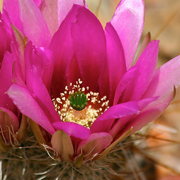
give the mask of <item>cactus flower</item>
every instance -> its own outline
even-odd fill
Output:
[[[179,75],[180,77],[180,56],[173,59],[159,68],[157,67],[158,51],[159,42],[155,40],[151,41],[143,50],[136,62],[134,64],[135,55],[143,29],[144,15],[144,4],[142,0],[122,0],[117,8],[111,20],[104,29],[96,16],[85,6],[83,1],[65,1],[61,0],[51,3],[47,0],[41,1],[23,0],[19,0],[17,12],[8,10],[9,6],[5,7],[14,23],[27,37],[30,42],[26,44],[25,53],[25,60],[26,64],[25,73],[25,83],[21,84],[17,82],[11,85],[8,91],[9,96],[23,114],[27,116],[39,125],[52,136],[51,142],[52,146],[63,160],[73,160],[82,155],[85,160],[89,160],[94,158],[110,147],[127,132],[133,133],[138,130],[161,114],[171,101],[174,95],[174,88],[180,84]],[[18,17],[12,14],[17,13]],[[52,13],[52,16],[47,15]]]

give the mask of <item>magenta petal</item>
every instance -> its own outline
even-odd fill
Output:
[[[124,55],[124,51],[120,40],[116,32],[113,27],[109,22],[106,26],[105,32],[106,34],[107,52],[108,65],[110,85],[111,89],[111,94],[114,94],[115,88],[116,88],[119,81],[122,76],[126,71],[126,64]]]
[[[13,128],[14,129],[12,130],[17,131],[19,126],[19,122],[17,116],[11,111],[3,107],[0,107],[0,127],[2,128],[6,128],[7,126],[11,128],[12,126]],[[3,114],[5,113],[6,115]]]
[[[113,17],[111,22],[118,34],[124,48],[125,56],[126,60],[126,64],[128,68],[131,66],[134,56],[136,50],[138,45],[139,39],[140,39],[143,27],[144,17],[144,5],[143,0],[121,0],[121,1],[117,9],[116,10],[114,17]]]
[[[86,85],[91,86],[91,90],[97,90],[98,84],[94,82],[94,80],[98,81],[99,76],[101,73],[104,65],[105,59],[106,50],[105,37],[102,27],[100,23],[97,19],[90,11],[83,7],[75,4],[61,25],[59,29],[53,38],[50,47],[53,52],[53,57],[55,62],[55,66],[52,83],[53,81],[53,95],[55,94],[57,96],[59,92],[63,90],[66,83],[68,81],[72,82],[78,78],[81,78]],[[91,76],[88,75],[91,74]]]
[[[40,6],[43,0],[33,0],[39,8],[39,6]]]
[[[89,136],[88,139],[85,140],[81,142],[78,148],[78,152],[79,154],[83,153],[87,159],[86,155],[88,156],[92,156],[98,154],[104,150],[107,146],[109,146],[113,139],[112,138],[110,134],[103,132],[99,132],[101,133],[94,133]]]
[[[25,50],[26,70],[26,84],[32,95],[39,105],[43,110],[46,115],[51,122],[59,121],[59,117],[57,113],[54,108],[50,95],[45,85],[50,89],[50,84],[52,72],[53,65],[51,61],[49,56],[49,52],[45,52],[44,48],[39,49],[35,49],[29,42]],[[42,79],[43,80],[45,81],[43,83]]]
[[[56,32],[59,26],[63,21],[74,4],[78,4],[84,6],[85,4],[84,0],[52,0],[54,1],[48,0],[44,0],[41,6],[41,11],[52,35]]]
[[[53,104],[50,96],[40,77],[38,72],[36,72],[36,68],[34,67],[33,69],[33,67],[27,71],[27,77],[26,81],[28,89],[31,90],[32,94],[32,95],[39,105],[43,110],[46,115],[51,122],[54,122],[59,121],[59,117],[57,113],[54,108],[54,106]]]
[[[75,51],[75,56],[76,56],[79,67],[83,82],[89,86],[93,90],[97,90],[98,86],[97,81],[101,73],[106,61],[106,44],[105,35],[102,27],[100,23],[96,17],[87,9],[81,6],[76,5],[75,4],[70,12],[75,14],[75,18],[72,22],[72,33],[73,43]]]
[[[127,121],[129,122],[125,125],[124,129],[122,129],[120,134],[121,134],[125,131],[133,127],[133,131],[131,132],[134,132],[138,130],[151,121],[154,120],[160,116],[160,115],[169,104],[172,100],[174,96],[174,93],[172,93],[172,94],[168,96],[164,96],[160,97],[156,100],[148,105],[140,114],[135,117],[134,117],[132,121]]]
[[[15,25],[18,29],[22,31],[23,30],[22,23],[20,17],[20,10],[18,1],[20,0],[3,0],[3,10],[5,10],[7,12],[10,19],[13,25]]]
[[[164,110],[169,104],[172,101],[174,93],[173,95],[173,93],[169,96],[165,96],[158,99],[150,104],[135,118],[134,119],[132,122],[130,122],[126,128],[129,129],[127,128],[133,127],[133,131],[137,131],[138,130],[151,121],[156,119],[157,117],[161,115],[161,114]]]
[[[85,0],[67,0],[69,1],[65,0],[57,0],[58,14],[58,23],[61,24],[61,23],[65,18],[68,13],[74,4],[76,4],[80,5],[85,6]]]
[[[96,119],[96,120],[92,125],[90,129],[91,129],[91,132],[98,132],[103,131],[107,132],[111,129],[113,124],[114,124],[115,120],[120,119],[120,120],[117,121],[121,121],[121,117],[122,118],[126,118],[128,122],[132,116],[137,115],[149,104],[158,99],[156,98],[158,97],[154,97],[152,98],[148,98],[137,101],[132,101],[116,105],[115,105],[111,107]],[[125,125],[125,122],[124,123]]]
[[[35,45],[40,46],[46,46],[49,44],[50,38],[50,34],[47,26],[41,13],[39,9],[36,5],[33,0],[19,0],[20,14],[20,18],[22,22],[24,32],[26,35]]]
[[[46,22],[48,27],[51,34],[52,35],[56,32],[59,26],[58,19],[58,1],[60,0],[52,0],[54,1],[48,0],[43,0],[43,2],[41,6],[41,13],[42,13],[44,18]]]
[[[130,69],[124,74],[124,75],[118,84],[116,88],[114,99],[113,105],[114,103],[114,105],[120,102],[124,102],[128,100],[129,100],[130,95],[131,97],[132,89],[129,87],[133,85],[136,78],[137,70],[137,69],[138,68],[134,67]]]
[[[141,116],[142,112],[146,111],[146,108],[147,110],[149,106],[153,106],[153,104],[157,101],[159,97],[151,97],[153,98],[148,98],[137,101],[136,101],[138,106],[139,112],[138,114],[133,114],[130,116],[126,116],[121,118],[117,120],[116,121],[113,125],[112,129],[108,132],[114,137],[118,136],[116,135],[121,135],[125,132],[123,131],[130,129],[132,126],[134,131],[136,128],[134,124],[136,124],[138,125],[138,123],[136,123],[136,121],[140,122],[137,119],[138,116]],[[148,123],[149,121],[145,119],[144,119],[143,123],[144,122]],[[141,121],[139,124],[142,124]],[[140,127],[142,127],[143,126],[138,126]],[[144,124],[145,126],[145,123]]]
[[[87,128],[78,124],[71,122],[59,122],[61,121],[53,123],[54,128],[57,130],[61,130],[65,132],[71,136],[76,138],[79,139],[83,140],[88,138],[90,134],[90,130]]]
[[[135,129],[138,129],[145,124],[150,121],[151,121],[159,116],[167,107],[174,97],[174,88],[180,85],[179,79],[176,77],[180,77],[180,70],[179,72],[180,64],[180,56],[177,56],[177,57],[173,59],[165,64],[158,70],[154,76],[154,77],[144,96],[145,97],[155,96],[159,96],[158,100],[157,100],[148,106],[143,113],[136,118],[137,119],[134,123],[133,126],[135,126]]]
[[[109,128],[110,130],[113,123],[114,123],[115,119],[118,119],[124,117],[130,116],[136,114],[138,114],[140,112],[138,104],[138,102],[126,102],[128,103],[124,103],[116,105],[115,105],[111,107],[96,119],[94,123],[92,125],[90,129],[91,129],[91,132],[99,132],[101,131],[108,132]]]
[[[71,10],[71,11],[66,17],[66,18],[61,25],[58,30],[53,37],[50,46],[50,48],[53,54],[54,68],[52,82],[52,93],[54,96],[58,96],[60,92],[64,90],[64,86],[66,85],[67,77],[67,72],[68,66],[73,58],[74,54],[74,49],[72,41],[71,30],[72,22],[75,16],[75,12]]]
[[[42,13],[48,27],[51,34],[52,35],[57,31],[58,27],[58,0],[52,0],[54,1],[47,0],[43,0],[43,2],[41,6],[41,13]]]
[[[133,127],[133,132],[134,132],[140,129],[145,126],[145,125],[153,120],[155,120],[161,113],[162,112],[158,109],[154,108],[150,109],[149,109],[143,112],[135,118],[134,119],[133,121],[129,123],[126,127],[126,129],[128,129],[132,127]]]
[[[41,126],[50,133],[53,134],[55,131],[51,124],[49,119],[47,117],[43,111],[40,107],[39,105],[31,95],[29,91],[26,89],[18,85],[13,84],[7,92],[10,97],[18,108],[19,108],[22,113],[30,118]]]
[[[134,83],[131,88],[132,90],[133,88],[133,94],[132,92],[130,100],[137,100],[141,98],[147,89],[153,76],[156,66],[158,57],[159,41],[153,41],[151,42],[150,42],[141,55],[136,65],[138,71],[137,72],[136,78]]]
[[[142,54],[141,55],[136,65],[131,68],[127,73],[125,73],[118,85],[115,93],[114,104],[118,103],[118,101],[125,102],[127,101],[138,100],[142,98],[150,83],[154,74],[157,61],[158,49],[158,41],[152,41],[146,48]]]
[[[174,97],[174,93],[173,90],[171,94],[167,96],[168,95],[163,95],[160,97],[155,101],[150,104],[144,109],[142,113],[137,116],[131,124],[129,124],[129,126],[133,126],[134,127],[134,131],[138,130],[146,124],[155,119],[162,113],[172,100]]]
[[[42,47],[40,48],[35,48],[31,43],[27,43],[25,50],[25,58],[27,71],[31,74],[30,70],[34,68],[32,67],[36,67],[37,71],[42,79],[45,85],[48,89],[50,89],[53,69],[54,67],[54,62],[52,61],[51,52],[48,50]]]
[[[163,96],[172,94],[173,90],[174,92],[174,87],[176,87],[180,85],[180,82],[178,77],[180,77],[180,56],[178,56],[163,65],[156,73],[153,78],[153,79],[144,96],[144,97],[157,96]]]
[[[12,70],[14,61],[14,57],[12,56],[13,55],[7,52],[5,55],[1,65],[0,74],[0,106],[8,109],[12,111],[14,111],[16,109],[14,105],[11,100],[6,93],[7,89],[8,90],[12,83]]]
[[[0,89],[0,94],[1,94],[7,90],[7,88],[11,85],[12,75],[12,67],[14,62],[14,58],[8,51],[4,56],[4,58],[1,65],[0,74],[0,79],[1,83],[0,84],[1,84]]]
[[[11,40],[13,39],[10,28],[7,24],[7,21],[5,20],[3,20],[3,16],[2,18],[0,13],[0,21],[1,21],[0,26],[0,43],[1,41],[0,46],[0,64],[3,59],[4,55],[6,51],[10,50],[10,48]]]

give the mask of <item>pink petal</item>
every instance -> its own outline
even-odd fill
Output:
[[[114,94],[115,88],[116,88],[119,81],[122,76],[126,71],[126,64],[124,55],[124,51],[120,40],[116,32],[113,27],[110,23],[108,23],[105,30],[106,36],[107,49],[108,63],[109,77],[111,90],[111,94]]]
[[[48,26],[49,30],[52,36],[57,30],[59,25],[58,20],[58,1],[60,0],[44,0],[42,4],[40,10],[41,8],[41,13],[42,13],[45,20]]]
[[[37,123],[51,134],[53,134],[55,131],[49,120],[46,115],[43,111],[39,105],[31,95],[29,91],[26,89],[18,85],[14,84],[10,87],[10,88],[7,93],[12,99],[14,103],[19,109],[22,113],[30,118]]]
[[[150,42],[141,55],[136,65],[138,71],[136,75],[137,78],[135,80],[134,85],[132,85],[131,89],[133,89],[133,93],[131,93],[131,100],[137,100],[141,98],[147,89],[151,80],[152,80],[153,74],[155,70],[157,62],[158,56],[159,41],[153,41],[151,42]]]
[[[103,151],[107,146],[109,146],[112,141],[112,138],[110,134],[102,132],[98,133],[94,133],[89,136],[88,139],[85,140],[81,142],[78,148],[78,152],[79,154],[83,153],[84,157],[88,159],[92,157],[94,156],[92,155],[96,155]]]
[[[54,96],[58,96],[60,92],[64,90],[64,86],[66,85],[67,77],[67,70],[68,66],[73,58],[74,54],[74,49],[72,41],[71,30],[72,22],[75,16],[75,13],[71,11],[61,25],[58,30],[53,37],[50,46],[50,48],[53,54],[53,60],[55,64],[54,67],[52,82],[52,93]],[[74,70],[73,68],[72,72]]]
[[[34,67],[36,67],[37,70],[44,83],[48,89],[50,89],[53,70],[54,62],[52,61],[51,52],[47,49],[40,47],[42,48],[35,48],[31,43],[27,43],[25,50],[25,55],[26,67],[28,70],[29,71]]]
[[[113,105],[114,103],[114,105],[120,102],[124,102],[128,100],[129,97],[132,92],[129,91],[133,90],[129,87],[133,85],[136,78],[137,71],[137,67],[133,67],[127,71],[122,78],[117,86],[115,93]]]
[[[8,90],[12,83],[12,70],[13,66],[12,68],[14,62],[14,58],[11,54],[7,52],[4,57],[2,64],[1,63],[0,76],[0,106],[8,109],[12,111],[14,111],[16,109],[14,105],[11,100],[6,93],[7,89]]]
[[[169,104],[172,100],[174,96],[173,92],[171,95],[167,96],[160,97],[155,101],[151,103],[146,107],[145,108],[142,112],[131,121],[128,122],[123,130],[122,132],[121,130],[121,135],[125,131],[133,127],[133,131],[131,132],[134,132],[140,129],[148,123],[154,120],[160,116],[160,115]]]
[[[70,12],[75,14],[75,16],[72,22],[72,32],[73,44],[75,51],[75,56],[77,59],[82,79],[83,82],[89,86],[93,90],[97,90],[98,86],[97,81],[104,67],[106,60],[106,44],[105,35],[102,27],[100,23],[96,17],[87,9],[81,6],[76,5],[75,4]]]
[[[20,18],[22,22],[24,32],[26,35],[35,45],[40,46],[46,46],[49,44],[50,38],[50,34],[47,25],[44,20],[42,15],[39,9],[36,5],[33,0],[19,0],[20,14]]]
[[[33,0],[39,8],[39,6],[40,6],[43,0]]]
[[[86,3],[82,0],[54,0],[52,1],[48,0],[44,0],[41,6],[41,11],[44,17],[50,31],[52,36],[55,32],[56,32],[59,26],[65,18],[70,10],[72,8],[73,4],[78,4],[84,6],[85,4]]]
[[[3,0],[3,10],[5,10],[7,12],[10,19],[13,25],[15,25],[18,29],[22,31],[23,29],[22,23],[20,17],[20,12],[19,3],[18,1],[20,0]]]
[[[20,61],[15,61],[13,65],[13,77],[12,82],[13,82],[21,86],[25,86],[25,69],[24,62],[22,62],[22,65]],[[22,59],[24,60],[23,57]]]
[[[65,18],[68,13],[73,6],[75,4],[82,5],[80,6],[85,6],[85,0],[67,0],[69,1],[65,0],[57,0],[58,8],[58,22],[60,25]]]
[[[157,118],[165,109],[169,104],[173,98],[174,94],[174,87],[180,85],[180,82],[178,78],[176,78],[180,76],[179,68],[180,66],[180,56],[178,56],[161,67],[154,76],[154,77],[144,96],[144,97],[159,96],[159,98],[155,101],[148,105],[134,120],[129,122],[124,130],[126,130],[129,128],[133,127],[134,131],[138,130],[139,129],[149,122]]]
[[[98,84],[94,82],[94,80],[98,81],[99,75],[103,72],[103,68],[105,63],[106,48],[105,43],[105,36],[102,27],[96,17],[89,11],[85,8],[78,5],[74,5],[64,21],[57,32],[54,36],[50,47],[53,52],[53,56],[55,63],[55,67],[53,77],[53,95],[56,96],[62,91],[63,91],[64,87],[67,83],[65,82],[72,82],[78,79],[76,78],[81,78],[85,84],[91,87],[91,90],[97,90]],[[91,74],[91,76],[88,75]]]
[[[144,5],[143,0],[121,0],[120,4],[119,5],[116,10],[114,17],[113,17],[111,22],[118,34],[124,48],[125,56],[126,60],[126,64],[128,68],[131,66],[138,44],[142,32],[144,19]]]
[[[165,64],[158,70],[154,76],[154,77],[144,96],[145,97],[155,96],[159,96],[158,100],[157,100],[148,106],[146,108],[143,112],[143,113],[139,115],[131,126],[134,126],[136,130],[140,129],[143,125],[157,118],[167,107],[170,103],[174,97],[174,87],[180,86],[180,82],[178,78],[176,78],[180,76],[180,70],[179,72],[180,64],[180,56],[177,56],[177,57],[171,60]]]
[[[158,109],[154,108],[150,108],[152,109],[149,109],[143,112],[135,118],[134,119],[133,121],[128,124],[129,125],[125,127],[128,129],[129,127],[133,127],[133,132],[134,132],[140,129],[150,122],[156,119],[161,113],[161,111],[157,108]]]
[[[175,94],[175,92],[174,88],[180,85],[180,82],[177,77],[180,75],[179,71],[180,63],[180,55],[172,60],[165,64],[158,70],[153,79],[145,95],[146,97],[151,96],[159,96],[159,98],[158,99],[147,106],[140,115],[138,115],[134,121],[128,126],[132,126],[134,127],[134,131],[138,130],[146,124],[151,121],[159,117],[161,114],[167,107],[173,99]]]
[[[138,102],[134,101],[136,102],[129,102],[116,105],[115,105],[111,107],[96,119],[94,123],[92,125],[90,129],[91,129],[91,132],[99,132],[101,131],[108,132],[111,128],[115,120],[116,119],[117,119],[130,116],[136,114],[138,114],[140,111],[138,104]]]
[[[133,132],[136,129],[135,124],[137,124],[136,126],[139,124],[136,122],[139,122],[137,117],[141,116],[146,109],[148,109],[149,106],[153,106],[153,104],[157,101],[159,97],[151,97],[153,98],[148,98],[137,101],[139,112],[138,114],[133,114],[130,116],[124,117],[117,120],[116,121],[113,125],[112,129],[108,132],[114,137],[116,137],[118,134],[118,137],[123,134],[126,130],[129,130],[132,126],[133,128]],[[144,125],[149,122],[148,121],[148,119],[147,121],[145,117],[143,121],[147,123],[144,123]],[[143,126],[138,126],[141,127]]]
[[[27,74],[26,83],[28,88],[31,92],[31,93],[34,98],[46,115],[51,122],[55,122],[60,120],[58,115],[57,112],[56,112],[53,104],[49,93],[48,93],[47,89],[44,85],[42,81],[38,72],[36,72],[37,70],[34,66],[34,68],[32,67],[31,69],[27,70]]]
[[[129,70],[122,78],[117,87],[115,95],[114,103],[116,103],[119,101],[123,102],[135,100],[138,100],[142,98],[150,83],[154,74],[155,69],[157,61],[158,49],[158,41],[152,41],[145,49],[143,53],[141,55],[136,65],[130,69]]]
[[[104,62],[104,67],[102,67],[101,71],[103,72],[101,73],[99,78],[98,81],[99,90],[98,91],[101,97],[105,96],[110,100],[109,103],[110,104],[112,104],[113,97],[112,99],[110,96],[111,91],[110,90],[111,86],[108,84],[110,84],[109,79],[109,74],[108,63],[106,62]]]
[[[0,46],[0,64],[3,59],[5,52],[10,50],[10,43],[12,39],[12,35],[9,27],[6,23],[7,23],[5,20],[5,23],[2,17],[1,18],[1,13],[0,16],[0,22],[1,20],[0,25],[0,43],[1,41]]]
[[[178,77],[180,77],[180,56],[178,56],[173,59],[169,61],[162,66],[161,67],[156,73],[153,78],[153,79],[144,96],[144,97],[153,96],[163,96],[172,94],[173,90],[174,92],[174,87],[176,87],[180,85],[180,81]]]
[[[51,122],[55,122],[60,120],[59,116],[55,110],[49,93],[45,85],[50,88],[50,84],[52,71],[53,65],[50,59],[49,55],[50,54],[43,49],[44,48],[39,49],[35,49],[29,42],[25,50],[26,70],[26,84],[32,95],[39,105],[43,110],[46,115]],[[43,79],[45,83],[43,83],[42,79]]]
[[[61,130],[68,134],[69,135],[73,137],[78,139],[83,140],[88,138],[90,134],[90,130],[87,128],[78,124],[70,122],[59,122],[61,121],[53,123],[54,128],[57,130]]]
[[[149,31],[143,38],[141,44],[140,43],[139,48],[136,55],[136,58],[134,62],[135,64],[136,62],[137,61],[144,50],[151,41],[151,34]]]

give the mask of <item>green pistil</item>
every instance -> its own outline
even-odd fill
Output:
[[[69,98],[71,107],[76,110],[79,111],[83,110],[86,106],[87,104],[87,99],[85,94],[81,92],[75,92],[74,94],[70,95],[70,96]]]

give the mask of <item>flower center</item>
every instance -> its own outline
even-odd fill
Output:
[[[52,99],[55,109],[58,113],[62,121],[67,122],[73,122],[89,128],[99,115],[103,113],[108,107],[109,101],[106,96],[102,97],[101,98],[98,92],[92,92],[88,86],[84,87],[82,82],[79,78],[78,81],[76,81],[74,85],[71,83],[67,86],[65,88],[64,92],[59,94],[61,95],[60,96]]]

